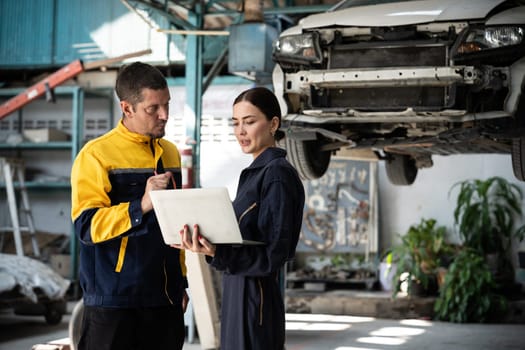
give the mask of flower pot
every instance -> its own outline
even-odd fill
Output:
[[[397,266],[398,265],[385,262],[381,262],[379,265],[379,278],[380,284],[383,290],[386,291],[391,291],[392,289],[392,282],[397,270]]]
[[[429,276],[426,288],[421,281],[415,280],[411,280],[410,292],[409,293],[411,296],[422,297],[434,296],[438,294],[438,287],[437,280],[435,276]]]
[[[519,268],[524,269],[525,269],[525,251],[519,251],[518,254],[518,264]]]

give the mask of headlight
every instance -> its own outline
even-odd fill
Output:
[[[506,26],[502,27],[475,28],[469,29],[468,33],[463,37],[465,38],[458,48],[458,53],[462,54],[480,51],[488,49],[495,49],[520,44],[524,38],[524,30],[522,27],[514,26]]]
[[[274,55],[280,59],[286,60],[289,59],[293,61],[303,61],[315,63],[320,63],[322,60],[322,56],[319,44],[318,35],[315,33],[309,33],[307,34],[285,36],[275,41],[274,46]]]

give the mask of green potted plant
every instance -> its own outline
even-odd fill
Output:
[[[506,179],[499,177],[491,177],[485,180],[474,179],[462,181],[454,185],[451,190],[459,186],[456,207],[454,211],[454,219],[458,227],[459,233],[463,241],[463,245],[476,250],[489,261],[495,262],[490,268],[499,280],[514,280],[514,269],[512,263],[511,249],[513,240],[521,241],[525,234],[525,225],[515,229],[515,219],[522,215],[522,203],[523,195],[521,189],[515,184],[509,183]]]
[[[450,265],[444,280],[444,284],[440,289],[439,294],[434,305],[435,318],[439,320],[461,323],[472,322],[486,322],[492,313],[503,311],[506,307],[506,299],[495,292],[495,282],[492,274],[484,257],[477,250],[470,248],[464,248],[458,254],[454,260]]]
[[[441,262],[442,257],[451,252],[453,248],[450,244],[446,242],[446,227],[437,225],[436,219],[428,219],[422,218],[419,224],[410,226],[407,232],[401,236],[401,243],[392,248],[392,260],[396,265],[396,272],[393,277],[392,285],[393,297],[396,297],[401,290],[401,285],[406,284],[408,294],[422,295],[435,294],[437,291],[437,280],[436,275]]]

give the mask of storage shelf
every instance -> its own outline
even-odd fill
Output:
[[[70,149],[73,147],[73,143],[69,141],[57,141],[53,142],[38,143],[30,142],[24,142],[16,144],[12,144],[0,143],[0,149],[4,150],[13,149],[11,150],[22,149],[29,149],[36,150],[41,149],[45,150],[52,149]]]
[[[70,187],[70,182],[68,181],[26,181],[24,186],[28,189],[69,189]],[[14,186],[17,190],[18,189],[20,188],[20,184],[16,182],[15,181]],[[5,187],[5,183],[1,182],[0,183],[0,188],[4,189]]]
[[[11,157],[14,152],[17,158],[26,158],[30,152],[52,151],[54,150],[61,151],[69,151],[72,164],[84,141],[84,102],[86,96],[97,99],[101,98],[105,99],[109,102],[108,115],[108,124],[113,126],[113,88],[93,89],[84,89],[83,87],[75,85],[56,86],[53,90],[55,95],[64,97],[71,100],[70,139],[59,138],[66,141],[34,142],[26,141],[16,144],[8,144],[4,138],[0,144],[0,157]],[[35,181],[25,181],[24,184],[29,191],[46,193],[48,191],[60,193],[61,196],[71,191],[70,182],[66,175],[62,177],[43,179],[35,177]],[[6,118],[15,118],[17,129],[26,130],[24,127],[24,119],[28,116],[21,111],[25,108],[23,107],[19,110],[12,113]],[[27,88],[9,88],[5,89],[0,89],[0,97],[4,96],[7,97],[15,96],[27,90]],[[71,280],[78,280],[78,253],[72,255],[71,269],[72,273]],[[70,252],[78,252],[78,241],[75,236],[72,223],[71,228]],[[0,182],[0,192],[5,192],[5,183]],[[14,182],[15,188],[20,188],[20,183]],[[64,219],[70,222],[70,218],[67,217]],[[5,98],[0,98],[1,102]],[[19,130],[18,133],[24,133]],[[42,155],[38,154],[37,157]]]

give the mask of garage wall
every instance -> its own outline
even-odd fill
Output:
[[[453,212],[457,195],[457,189],[450,192],[453,185],[462,180],[475,178],[484,179],[493,176],[501,176],[518,185],[525,195],[525,183],[515,179],[512,169],[511,157],[507,155],[456,155],[432,157],[435,165],[431,168],[420,170],[413,186],[393,186],[387,179],[384,163],[380,161],[378,174],[379,188],[379,214],[380,236],[380,249],[388,248],[397,239],[396,235],[405,233],[411,224],[417,224],[423,218],[435,218],[439,224],[447,227],[452,234],[452,238],[457,239],[457,231],[454,226]]]
[[[87,62],[119,56],[146,49],[151,49],[153,53],[141,58],[148,62],[165,64],[167,62],[183,64],[185,59],[186,41],[184,36],[176,34],[168,34],[157,31],[157,29],[171,29],[167,19],[156,13],[150,13],[150,18],[153,28],[135,13],[131,11],[119,0],[1,0],[0,5],[0,69],[51,67],[61,66],[77,59]],[[204,51],[203,58],[206,63],[213,64],[229,39],[225,36],[206,36],[204,40]]]

